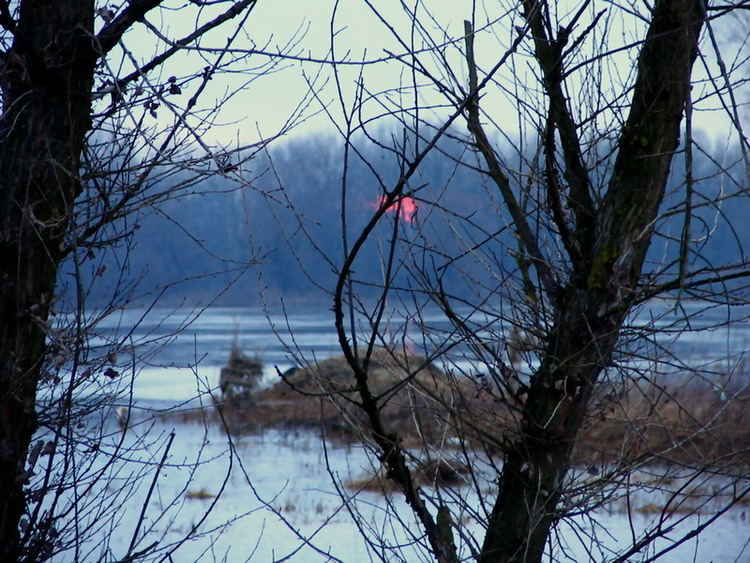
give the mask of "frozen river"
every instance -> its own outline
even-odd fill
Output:
[[[330,445],[325,453],[316,433],[270,431],[240,438],[234,445],[237,457],[230,471],[226,437],[212,429],[205,437],[202,426],[191,423],[167,424],[150,431],[176,432],[169,458],[174,461],[191,460],[202,449],[203,459],[214,459],[198,469],[187,486],[189,472],[184,468],[164,469],[157,495],[149,502],[145,523],[153,528],[137,546],[147,546],[150,539],[159,538],[168,546],[179,539],[213,502],[223,484],[225,488],[204,525],[204,529],[214,532],[181,545],[173,554],[173,561],[269,561],[288,560],[302,562],[338,560],[349,562],[379,561],[377,554],[363,539],[332,482],[332,475],[341,483],[371,472],[371,461],[361,448]],[[725,515],[698,538],[661,557],[660,561],[673,563],[698,562],[750,562],[750,505],[746,504]],[[401,530],[390,528],[385,514],[387,503],[382,494],[345,490],[350,508],[357,509],[372,534],[377,531],[400,548],[386,554],[386,561],[424,561],[423,555],[408,547],[409,540]],[[655,499],[643,493],[631,499],[633,511],[629,519],[624,503],[616,503],[611,509],[596,515],[598,537],[611,549],[627,546],[633,528],[637,530],[653,522],[657,516],[647,511]],[[129,501],[128,508],[111,537],[111,555],[121,557],[126,552],[147,491],[144,485]],[[556,556],[559,561],[606,561],[602,553],[592,557],[585,542],[578,541],[582,530],[563,526],[561,532],[569,550]],[[389,501],[410,522],[408,510],[399,495],[394,495]],[[710,510],[683,522],[684,526],[695,525],[711,516]],[[466,532],[480,535],[481,527],[468,518],[463,524]],[[156,516],[170,504],[175,515],[156,520]],[[592,532],[590,525],[583,519],[578,519],[582,529]],[[659,548],[668,545],[663,540],[655,545]],[[679,529],[669,536],[677,537]]]
[[[220,368],[225,364],[234,340],[247,354],[259,356],[264,361],[266,382],[275,382],[277,369],[283,371],[294,365],[340,355],[332,312],[324,310],[269,314],[258,308],[213,308],[200,311],[156,309],[145,316],[142,310],[129,310],[111,316],[99,325],[100,337],[93,341],[93,345],[116,341],[132,342],[139,360],[139,372],[133,391],[135,400],[186,400],[217,385]],[[750,349],[750,323],[742,322],[726,327],[727,318],[741,318],[749,313],[743,308],[713,307],[692,321],[689,330],[674,338],[679,314],[663,307],[651,307],[643,310],[635,322],[649,327],[654,334],[645,342],[642,354],[675,356],[720,370],[726,369],[723,363],[729,357],[729,370],[741,364],[746,351]],[[432,352],[430,344],[421,338],[421,329],[427,330],[437,339],[450,332],[448,323],[438,312],[426,310],[418,321],[396,317],[389,322],[391,332],[407,340],[415,352]],[[446,355],[447,361],[465,367],[464,348],[459,345]]]
[[[330,312],[269,316],[257,309],[215,308],[194,317],[192,312],[155,310],[144,319],[141,311],[129,311],[110,318],[100,327],[99,344],[127,337],[137,355],[147,360],[134,371],[132,422],[125,439],[139,460],[143,477],[133,479],[133,486],[121,501],[126,508],[99,533],[109,538],[108,552],[113,561],[159,540],[173,561],[346,561],[422,561],[422,555],[410,546],[409,531],[419,533],[401,497],[346,489],[342,484],[373,473],[372,458],[361,446],[321,445],[320,435],[313,431],[270,430],[229,440],[216,423],[185,420],[176,415],[153,417],[153,410],[184,403],[193,405],[197,394],[207,403],[218,384],[218,374],[235,339],[247,353],[259,355],[264,361],[266,382],[274,381],[277,368],[283,371],[304,357],[321,359],[339,354]],[[607,554],[627,546],[633,533],[658,518],[647,510],[656,500],[645,493],[630,499],[630,518],[624,501],[596,514],[596,526],[583,517],[576,521],[577,528],[561,527],[561,543],[568,548],[555,554],[558,561],[605,561]],[[659,559],[670,562],[750,562],[750,503],[740,503],[699,536]],[[708,319],[704,328],[684,335],[676,345],[704,359],[721,352],[747,350],[750,332],[744,324],[729,331]],[[378,544],[366,541],[349,512],[355,508],[370,539],[377,537],[398,549],[379,551]],[[713,516],[709,506],[685,521],[669,538]],[[462,528],[481,542],[481,524],[467,515]],[[205,534],[182,544],[175,543],[200,521]],[[403,517],[406,527],[392,526],[386,514],[390,504]],[[592,551],[584,536],[594,533],[605,546],[604,551]],[[443,319],[429,313],[421,321],[439,329]],[[469,504],[480,505],[475,493],[467,488],[461,494]],[[160,475],[153,493],[148,493],[157,465]],[[117,435],[114,416],[109,418],[113,441]],[[667,316],[657,322],[670,323]]]

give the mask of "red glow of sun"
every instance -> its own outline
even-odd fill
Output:
[[[412,223],[413,220],[418,209],[417,201],[413,198],[408,196],[407,195],[389,206],[386,210],[388,212],[394,212],[398,214],[398,217],[408,223]],[[381,195],[378,199],[377,206],[379,207],[383,205],[385,201],[385,197]]]

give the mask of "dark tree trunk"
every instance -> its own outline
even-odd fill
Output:
[[[662,200],[673,153],[677,147],[683,110],[690,86],[690,76],[704,13],[702,0],[661,0],[656,2],[649,31],[638,60],[638,72],[628,119],[620,135],[617,157],[607,194],[596,212],[595,240],[586,248],[587,233],[577,232],[579,243],[589,257],[557,301],[557,320],[547,343],[543,360],[531,383],[524,409],[520,436],[506,456],[499,492],[492,512],[480,562],[522,562],[541,561],[549,534],[559,517],[562,484],[567,471],[572,448],[584,418],[593,389],[601,372],[609,363],[628,309],[628,299],[637,288],[643,261],[651,236],[652,224]]]
[[[21,547],[19,524],[26,507],[24,492],[26,455],[36,426],[35,409],[36,393],[44,363],[49,306],[53,295],[58,267],[63,256],[66,231],[74,200],[80,192],[78,173],[84,138],[90,123],[91,94],[96,57],[92,40],[94,0],[24,0],[20,5],[12,48],[6,54],[2,71],[3,114],[0,120],[0,168],[2,172],[0,204],[0,558],[9,562],[34,557]]]

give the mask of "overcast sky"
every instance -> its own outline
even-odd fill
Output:
[[[332,47],[336,60],[371,61],[408,51],[410,41],[418,50],[426,47],[424,41],[411,32],[411,20],[396,1],[379,0],[377,14],[362,0],[277,0],[260,0],[234,45],[330,61]],[[294,135],[333,129],[333,125],[323,110],[324,106],[340,124],[343,111],[333,67],[305,61],[281,61],[269,72],[267,56],[256,55],[234,67],[235,74],[219,76],[203,98],[204,103],[221,99],[226,91],[243,88],[223,109],[221,117],[206,137],[209,142],[226,144],[250,142],[277,132],[302,103],[299,114],[308,120],[293,131]],[[474,2],[463,0],[428,2],[430,15],[421,7],[419,21],[436,45],[440,45],[453,73],[451,77],[429,52],[421,52],[420,61],[443,82],[466,85],[466,65],[462,58],[463,19],[474,19],[478,33],[476,43],[479,66],[484,70],[490,69],[509,47],[523,22],[513,2]],[[363,105],[362,116],[366,118],[414,104],[413,93],[395,90],[414,81],[407,64],[394,60],[363,65],[336,66],[344,107],[351,107],[356,82],[361,79],[372,98]],[[528,55],[529,42],[497,74],[497,84],[491,85],[483,99],[483,108],[512,137],[518,129],[518,108],[508,100],[516,96],[533,104],[540,100],[535,62]],[[603,18],[584,43],[581,52],[591,53],[594,45],[606,40],[606,47],[612,50],[644,37],[645,24],[609,2],[594,2],[576,31],[580,32],[598,11],[607,10],[608,19]],[[622,83],[632,83],[634,50],[614,54],[613,64],[580,72],[572,78],[574,87],[570,91],[572,106],[590,104],[591,96],[574,99],[583,92],[596,92],[590,87],[594,69],[603,73],[597,77],[604,92],[622,90]],[[694,125],[718,139],[726,135],[728,120],[716,100],[697,102]],[[177,37],[196,26],[195,10],[189,8],[155,14],[148,20],[165,35]],[[437,120],[448,112],[440,108],[447,100],[424,76],[416,76],[421,104],[437,109],[426,110],[421,116]],[[135,30],[127,40],[136,57],[148,58],[150,52],[158,51],[141,30]],[[189,72],[207,63],[192,56],[185,56],[167,72]],[[569,21],[572,4],[556,2],[560,22]],[[223,47],[228,27],[219,34],[212,35],[204,44]],[[737,55],[738,47],[725,46],[725,62],[731,66]],[[715,57],[706,44],[708,64],[715,64]],[[695,94],[698,100],[707,88],[697,84]],[[717,27],[720,40],[727,40],[729,33]],[[700,62],[696,64],[696,76],[705,76]],[[644,3],[636,3],[638,9],[645,10]],[[406,43],[401,45],[393,31]]]

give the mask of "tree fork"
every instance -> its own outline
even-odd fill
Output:
[[[598,377],[609,362],[629,307],[627,297],[637,289],[643,261],[651,236],[651,226],[662,200],[672,158],[677,147],[682,114],[690,86],[690,77],[704,15],[704,3],[700,0],[661,0],[656,2],[647,36],[638,58],[638,70],[630,112],[619,139],[618,154],[607,194],[596,214],[596,241],[585,287],[568,286],[557,304],[557,320],[550,336],[539,368],[533,377],[523,412],[520,436],[506,456],[499,489],[480,556],[479,562],[520,562],[541,561],[551,528],[557,522],[562,483],[567,472],[572,448]],[[573,237],[586,236],[581,231],[574,231]]]

